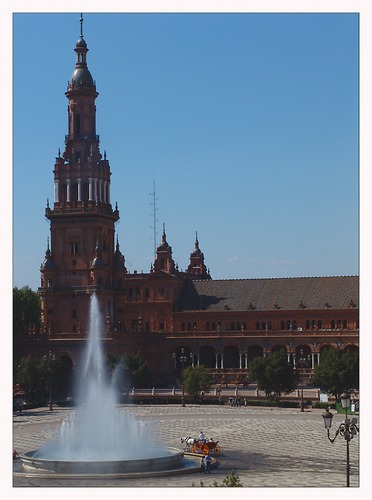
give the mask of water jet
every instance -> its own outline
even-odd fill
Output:
[[[98,297],[94,292],[91,296],[87,341],[81,370],[79,374],[79,395],[77,408],[62,422],[56,439],[45,444],[38,449],[20,455],[24,470],[39,473],[70,475],[79,474],[118,474],[158,472],[183,469],[185,463],[184,452],[178,449],[168,447],[154,439],[155,432],[151,425],[136,420],[128,408],[117,407],[117,393],[105,367],[101,338],[103,324]]]

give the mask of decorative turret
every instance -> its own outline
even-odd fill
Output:
[[[199,248],[199,244],[197,232],[196,233],[196,237],[194,251],[190,255],[190,263],[186,271],[190,274],[197,275],[205,279],[210,279],[210,276],[204,263],[204,255]]]
[[[53,259],[49,245],[49,239],[48,237],[47,248],[44,260],[40,267],[41,275],[41,287],[49,287],[53,286],[54,282],[55,265]]]
[[[118,239],[117,237],[116,246],[116,247],[114,259],[114,266],[115,270],[124,270],[126,274],[127,271],[125,265],[125,259],[123,255],[120,250]]]
[[[170,274],[175,274],[175,264],[172,257],[172,248],[168,243],[166,239],[165,224],[163,224],[163,229],[162,240],[161,244],[157,247],[155,264],[154,265],[154,271],[157,272],[162,271],[166,272]]]

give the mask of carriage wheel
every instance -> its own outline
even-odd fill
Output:
[[[192,453],[198,453],[199,449],[196,444],[193,444],[191,449]]]
[[[221,449],[219,445],[215,445],[214,450],[215,455],[218,455],[216,456],[220,455],[221,451]]]
[[[207,444],[204,444],[202,448],[202,451],[204,455],[208,455],[209,453],[209,448]]]

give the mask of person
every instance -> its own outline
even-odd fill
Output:
[[[206,472],[209,473],[211,472],[211,457],[209,453],[208,451],[208,453],[205,457],[206,468]]]
[[[205,440],[205,436],[202,430],[201,429],[199,436],[199,438],[198,439],[202,446],[204,444]]]
[[[204,473],[205,475],[206,471],[205,460],[204,454],[201,459],[200,466],[200,473]]]

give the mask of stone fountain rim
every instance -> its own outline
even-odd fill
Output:
[[[40,450],[37,449],[18,454],[18,455],[22,462],[26,461],[43,462],[48,463],[52,462],[71,463],[101,463],[105,464],[123,462],[131,462],[154,461],[162,461],[162,459],[170,459],[172,458],[177,459],[177,458],[181,459],[185,453],[184,451],[174,447],[167,447],[166,449],[171,452],[169,455],[162,455],[154,457],[130,458],[109,459],[107,460],[103,459],[99,460],[93,459],[58,459],[38,457],[34,457],[34,454]]]

